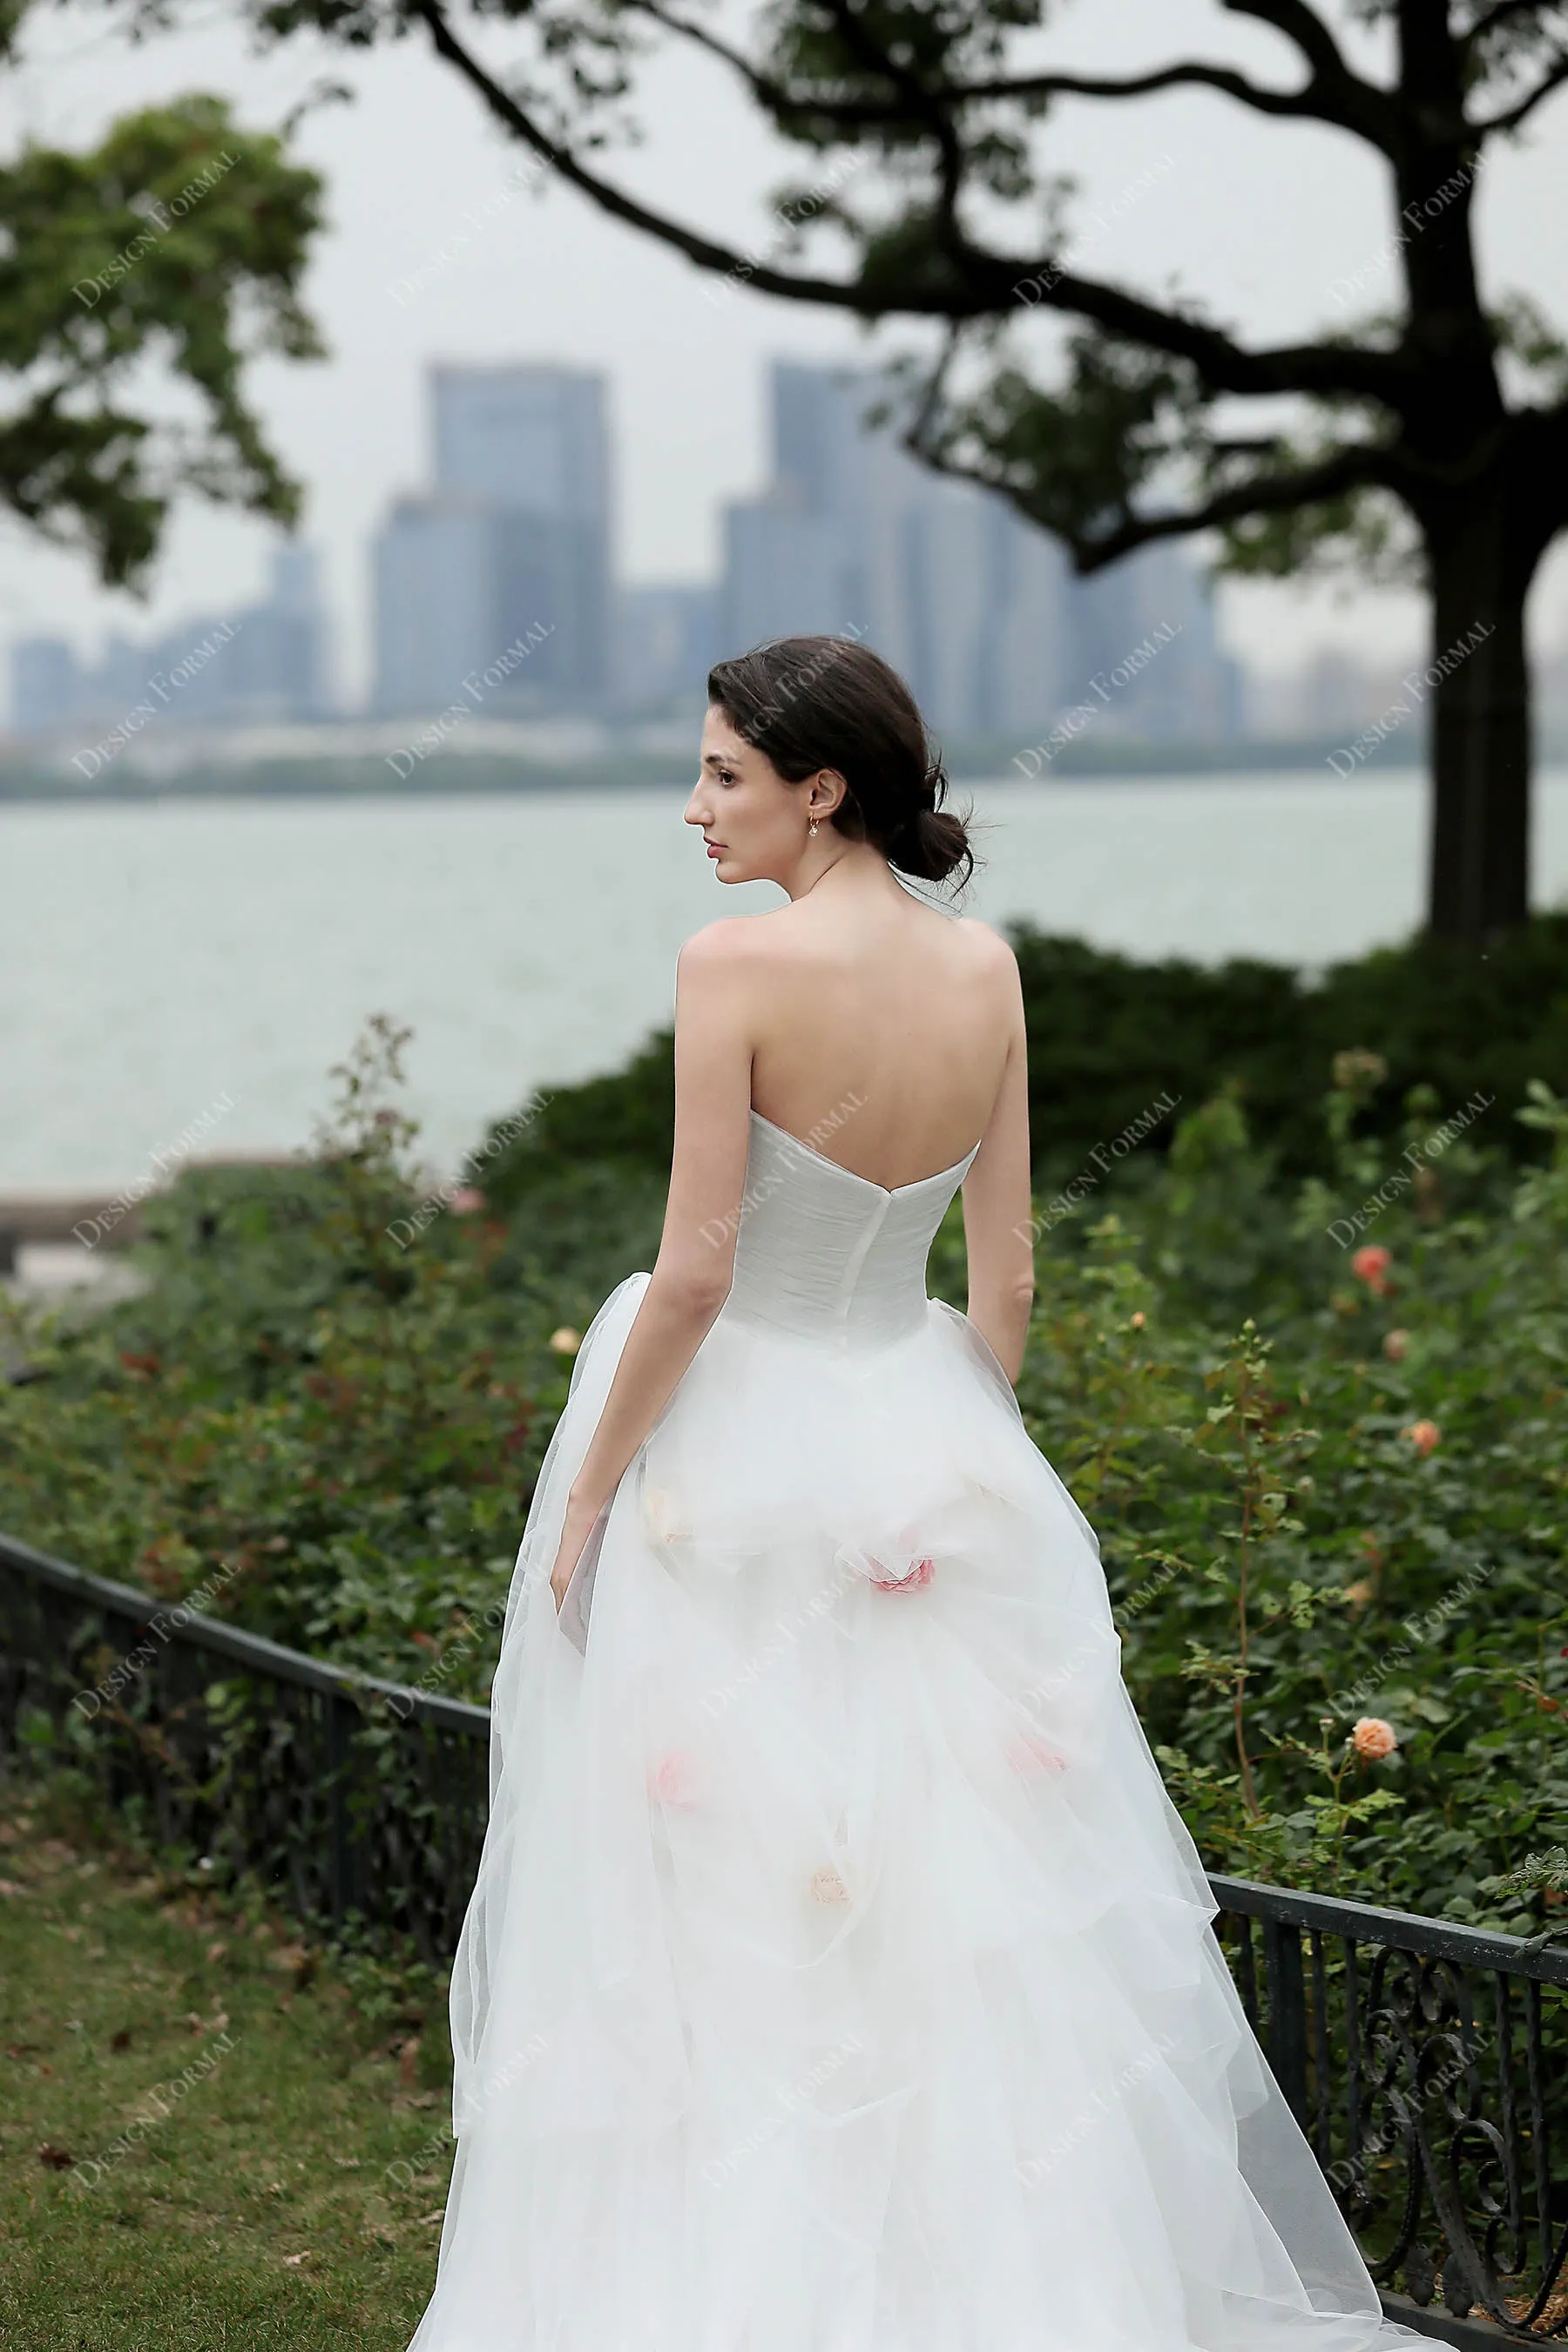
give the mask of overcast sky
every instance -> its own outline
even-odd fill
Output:
[[[366,58],[305,39],[258,54],[226,6],[191,12],[184,30],[130,47],[98,7],[72,6],[37,16],[23,68],[0,80],[0,140],[80,145],[132,106],[198,89],[227,93],[248,128],[274,127],[323,73],[351,83],[355,100],[308,117],[297,147],[328,179],[330,220],[307,290],[332,352],[326,363],[257,368],[251,388],[278,449],[308,486],[307,536],[321,549],[341,641],[342,683],[356,697],[364,680],[368,540],[390,497],[427,478],[422,371],[428,360],[551,360],[605,369],[616,427],[617,565],[630,581],[702,578],[716,567],[720,501],[755,490],[765,475],[764,362],[774,353],[834,359],[871,351],[851,323],[724,288],[552,182],[539,194],[511,192],[522,154],[489,128],[477,102],[418,37]],[[1049,124],[1051,166],[1080,175],[1082,213],[1121,204],[1105,230],[1085,226],[1074,253],[1087,269],[1159,293],[1178,282],[1256,341],[1346,320],[1334,283],[1363,273],[1367,303],[1385,290],[1390,204],[1379,170],[1359,144],[1333,132],[1251,117],[1215,95],[1182,93],[1132,106],[1075,106]],[[111,625],[135,633],[239,603],[261,585],[271,535],[263,525],[191,502],[172,529],[148,604],[97,589],[88,564],[0,520],[0,635],[59,630],[90,651]],[[715,70],[690,61],[662,67],[646,89],[647,142],[625,165],[627,177],[684,216],[751,247],[768,242],[766,192],[801,164],[762,137],[755,118]],[[1523,288],[1568,322],[1568,93],[1543,108],[1523,145],[1497,152],[1478,203],[1489,293]],[[1079,0],[1057,13],[1050,53],[1064,63],[1151,63],[1181,53],[1233,58],[1281,82],[1294,79],[1289,47],[1266,29],[1239,26],[1210,0]],[[1422,619],[1413,597],[1247,585],[1223,589],[1224,630],[1235,650],[1269,668],[1327,642],[1392,660],[1417,648]],[[1536,594],[1537,643],[1568,641],[1568,568],[1558,556]],[[491,23],[479,37],[488,58],[505,64],[510,37]],[[430,266],[460,233],[469,239],[445,272]],[[886,330],[876,349],[897,349],[910,331]]]

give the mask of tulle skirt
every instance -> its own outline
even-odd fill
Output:
[[[451,1984],[457,2154],[435,2291],[410,2352],[1352,2352],[1400,2338],[1247,2026],[1210,1925],[1215,1907],[1195,1849],[1165,1792],[1126,1693],[1094,1534],[1024,1428],[1010,1385],[975,1327],[942,1301],[894,1345],[845,1351],[721,1314],[601,1519],[559,1619],[548,1583],[567,1497],[648,1276],[637,1274],[611,1292],[585,1337],[523,1536],[492,1694],[491,1817]]]

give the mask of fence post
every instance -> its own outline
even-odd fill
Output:
[[[1268,1999],[1268,2061],[1298,2123],[1308,2131],[1306,2020],[1300,1928],[1273,1918],[1263,1921],[1264,1957]]]
[[[327,1758],[330,1797],[330,1891],[331,1913],[334,1925],[342,1925],[350,1898],[350,1857],[346,1769],[350,1748],[350,1727],[347,1719],[350,1704],[340,1690],[332,1690],[326,1696]]]

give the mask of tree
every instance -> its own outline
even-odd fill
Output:
[[[318,175],[285,159],[282,137],[240,131],[222,99],[195,94],[119,120],[98,146],[83,153],[30,145],[0,169],[0,369],[11,379],[14,396],[0,414],[0,500],[47,538],[88,549],[105,584],[140,584],[154,558],[173,499],[184,488],[293,524],[302,495],[272,453],[242,391],[245,361],[261,351],[308,360],[325,349],[299,294],[310,241],[322,222]],[[199,403],[196,418],[157,420],[144,410],[146,362],[162,358]],[[22,7],[0,0],[0,56],[12,52]]]
[[[1473,245],[1474,193],[1489,148],[1517,134],[1568,77],[1568,0],[1341,0],[1338,26],[1313,0],[1215,0],[1219,13],[1273,29],[1294,70],[1268,81],[1223,60],[1188,59],[1112,75],[1052,71],[1037,62],[1048,0],[772,0],[748,47],[693,0],[483,0],[461,30],[445,0],[248,0],[257,24],[276,37],[308,25],[356,46],[419,27],[494,119],[609,215],[753,291],[881,320],[940,321],[941,352],[909,371],[906,444],[933,467],[992,486],[1062,539],[1086,573],[1159,538],[1214,532],[1224,568],[1277,577],[1351,559],[1380,576],[1421,578],[1430,592],[1432,663],[1409,691],[1433,727],[1428,920],[1435,933],[1472,943],[1527,918],[1531,738],[1523,616],[1531,581],[1568,509],[1568,352],[1527,298],[1483,300]],[[1200,89],[1262,116],[1334,127],[1372,150],[1385,172],[1404,296],[1398,309],[1278,346],[1250,344],[1186,299],[1156,299],[1068,266],[1068,182],[1045,169],[1049,116],[1064,100],[1131,104],[1174,89]],[[815,183],[779,192],[785,249],[770,260],[641,202],[605,160],[637,73],[660,43],[687,44],[723,68],[773,129],[816,160]],[[1016,329],[1046,312],[1072,323],[1043,380]],[[487,65],[475,45],[491,18],[509,22],[531,46],[525,67]],[[807,241],[826,232],[840,260],[837,270],[808,266]]]

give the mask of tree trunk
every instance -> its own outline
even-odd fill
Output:
[[[1472,946],[1528,919],[1530,902],[1531,706],[1524,612],[1536,556],[1510,532],[1503,486],[1490,481],[1426,534],[1433,602],[1433,641],[1430,664],[1408,674],[1405,692],[1430,709],[1433,797],[1428,873],[1427,927],[1438,937]]]

